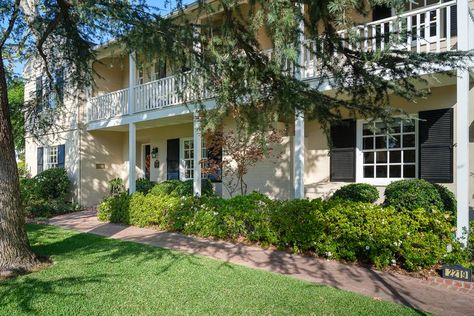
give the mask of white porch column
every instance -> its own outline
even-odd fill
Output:
[[[201,131],[200,116],[198,111],[195,111],[193,119],[193,127],[194,127],[193,131],[194,155],[193,160],[194,158],[194,167],[193,188],[193,192],[195,196],[201,196],[201,171],[202,149],[202,142]]]
[[[134,53],[130,53],[129,56],[129,80],[128,101],[128,114],[130,114],[134,113],[135,105],[134,88],[136,84],[136,54]]]
[[[302,199],[305,197],[304,190],[304,152],[305,154],[304,145],[304,114],[300,111],[298,111],[295,118],[295,127],[294,150],[294,199]]]
[[[130,123],[129,126],[129,176],[128,181],[129,193],[131,194],[135,192],[136,190],[136,127],[135,123]]]
[[[457,237],[462,237],[463,229],[469,229],[469,184],[470,180],[469,159],[469,72],[466,70],[458,70],[457,87],[456,130],[456,186],[457,208]],[[469,33],[468,29],[469,17],[469,9],[467,0],[458,0],[457,5],[457,27],[458,50],[466,52],[469,48]]]

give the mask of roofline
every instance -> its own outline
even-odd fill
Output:
[[[163,16],[164,19],[168,19],[177,16],[185,11],[192,10],[198,7],[199,5],[200,0],[196,0],[192,2],[183,6],[182,9],[176,9],[170,12]],[[101,44],[96,44],[98,45],[93,46],[93,50],[98,50],[103,49],[109,46],[109,45],[117,43],[119,40],[116,38],[114,38]]]

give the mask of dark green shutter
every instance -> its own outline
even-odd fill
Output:
[[[217,147],[219,148],[207,148],[207,157],[210,162],[211,163],[218,164],[220,165],[222,161],[222,146]],[[215,172],[218,174],[210,174],[208,175],[208,179],[213,182],[222,182],[222,170],[219,170]]]
[[[58,94],[58,99],[61,104],[64,102],[64,72],[63,68],[61,68],[57,70],[55,76],[55,81],[56,87]]]
[[[65,168],[65,145],[63,144],[58,146],[58,168]]]
[[[444,183],[453,183],[453,108],[445,109],[419,112],[419,177],[431,182]]]
[[[41,173],[43,170],[43,158],[44,160],[43,151],[43,147],[38,147],[37,150],[37,174]]]
[[[175,139],[171,139],[167,140],[167,179],[170,180],[179,180],[179,148],[180,142],[179,138]]]
[[[36,80],[36,110],[37,112],[41,112],[43,109],[43,82],[42,77],[37,77]]]
[[[356,166],[356,120],[344,120],[339,124],[331,126],[331,135],[332,147],[330,151],[330,181],[339,182],[355,182]]]

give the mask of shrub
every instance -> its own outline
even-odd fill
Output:
[[[445,186],[434,183],[433,185],[438,192],[442,201],[443,205],[443,209],[446,211],[453,212],[451,213],[456,214],[457,205],[457,201],[455,196],[453,192],[452,192],[447,188]]]
[[[193,194],[193,180],[187,180],[182,182],[178,185],[174,191],[174,193],[178,195],[179,196],[192,196]],[[208,179],[202,179],[201,182],[201,195],[204,196],[214,195],[213,189],[212,182]]]
[[[167,180],[165,181],[157,184],[153,186],[153,187],[150,191],[151,194],[156,195],[167,195],[172,194],[173,191],[180,185],[181,181],[177,180]]]
[[[253,192],[243,196],[236,196],[221,203],[220,208],[216,211],[221,214],[223,230],[227,239],[236,240],[240,238],[244,238],[250,241],[259,242],[265,245],[274,244],[277,242],[276,235],[271,224],[271,219],[270,214],[274,203],[265,195],[257,192]]]
[[[187,196],[193,196],[193,180],[180,181],[178,180],[168,180],[154,185],[150,192],[151,194],[156,195],[173,195],[182,197]],[[212,183],[207,179],[202,179],[201,186],[201,195],[205,196],[209,196],[214,195]]]
[[[79,206],[77,204],[64,201],[64,200],[57,199],[55,200],[31,200],[25,207],[25,212],[27,217],[35,218],[42,217],[50,217],[67,213],[79,210]]]
[[[379,193],[376,187],[372,185],[363,183],[356,183],[352,184],[346,185],[338,189],[333,195],[331,199],[335,200],[339,200],[357,202],[375,203],[379,198]]]
[[[20,193],[22,202],[25,206],[30,203],[30,201],[34,200],[38,195],[36,191],[36,180],[32,178],[20,178]]]
[[[64,199],[67,195],[69,193],[70,183],[66,170],[63,168],[52,168],[44,171],[40,173],[34,177],[35,182],[36,182],[34,191],[38,198],[47,200],[58,199]]]
[[[120,178],[115,178],[109,181],[109,191],[111,196],[117,195],[121,194],[125,192],[125,186],[122,179]]]
[[[105,198],[98,206],[98,219],[102,221],[109,221],[115,223],[120,223],[131,224],[129,218],[129,210],[130,196],[125,192],[109,197]]]
[[[178,231],[193,235],[241,241],[251,241],[266,245],[273,245],[286,249],[290,248],[296,252],[314,252],[320,256],[336,259],[372,264],[379,268],[396,263],[410,271],[429,267],[442,262],[459,262],[467,259],[467,252],[461,248],[453,236],[452,215],[435,209],[414,209],[387,207],[370,203],[315,200],[272,201],[264,195],[255,192],[245,196],[237,196],[228,200],[214,196],[195,197],[172,194],[143,194],[137,192],[130,196],[124,193],[107,198],[99,205],[98,219],[125,223],[140,226],[156,225],[163,229]],[[447,253],[447,244],[453,245],[453,252]]]
[[[155,182],[153,182],[145,178],[141,178],[136,180],[136,191],[144,194],[148,194],[153,187],[155,186]]]
[[[294,252],[303,251],[308,251],[314,249],[318,233],[321,229],[317,216],[318,209],[324,209],[324,202],[319,199],[311,201],[303,199],[304,200],[295,200],[275,202],[273,211],[271,215],[271,221],[278,237],[278,246],[284,249],[291,248]]]
[[[474,221],[471,221],[470,224],[470,230],[467,241],[467,248],[470,260],[474,261]]]
[[[385,192],[385,199],[384,204],[387,206],[392,206],[399,210],[403,209],[412,210],[420,208],[428,210],[435,208],[440,210],[444,210],[444,206],[440,195],[435,187],[430,183],[421,179],[414,179],[410,180],[402,180],[393,182],[386,187]]]

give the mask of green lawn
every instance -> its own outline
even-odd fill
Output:
[[[0,282],[0,315],[38,314],[49,315],[163,315],[171,314],[254,315],[266,314],[279,315],[315,314],[336,315],[418,315],[417,311],[398,305],[323,286],[304,282],[288,277],[167,250],[132,243],[113,240],[87,234],[82,234],[48,226],[28,225],[31,243],[38,254],[51,256],[56,264],[48,269],[13,280]]]

